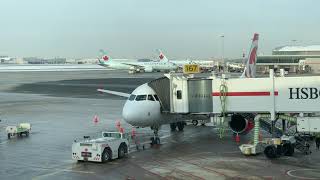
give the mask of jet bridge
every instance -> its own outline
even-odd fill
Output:
[[[170,108],[170,113],[183,113],[206,114],[210,113],[215,114],[220,114],[224,109],[226,113],[270,113],[273,120],[276,113],[307,113],[320,112],[320,76],[285,77],[275,77],[272,70],[268,78],[219,78],[212,76],[205,78],[196,78],[190,75],[172,74],[166,74],[169,80],[170,96]]]

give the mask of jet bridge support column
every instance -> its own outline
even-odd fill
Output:
[[[284,119],[282,119],[282,129],[284,135],[286,131],[286,120]]]

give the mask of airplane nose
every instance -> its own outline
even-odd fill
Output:
[[[128,120],[130,116],[128,108],[126,106],[127,103],[126,103],[123,108],[122,112],[122,116],[126,122]]]
[[[135,122],[140,118],[137,118],[137,113],[134,112],[132,107],[129,106],[131,105],[127,105],[131,102],[126,102],[123,108],[122,115],[123,119],[128,123],[132,125],[135,125]]]

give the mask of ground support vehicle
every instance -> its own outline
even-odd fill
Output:
[[[264,153],[269,159],[277,158],[283,155],[287,156],[291,156],[293,155],[296,141],[294,136],[285,136],[285,135],[280,138],[266,138],[262,141],[256,144],[244,144],[239,147],[241,151],[244,155],[253,155],[258,154],[264,152]]]
[[[118,158],[123,158],[128,154],[129,150],[129,134],[125,133],[117,132],[102,132],[102,138],[92,139],[88,136],[84,136],[84,139],[79,141],[75,140],[75,141],[72,145],[72,159],[79,161],[106,162]]]
[[[21,137],[24,135],[27,136],[29,136],[31,129],[31,124],[29,123],[20,123],[20,124],[16,126],[12,126],[12,125],[6,127],[6,131],[8,139],[9,139],[16,136]]]

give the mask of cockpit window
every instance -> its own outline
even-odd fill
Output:
[[[157,100],[155,101],[159,101],[159,99],[157,95],[155,93],[154,98]]]
[[[132,101],[135,99],[136,95],[132,95],[134,94],[130,95],[129,100]]]
[[[138,101],[142,101],[146,100],[147,95],[137,95],[135,100]]]
[[[148,95],[148,98],[147,99],[151,101],[155,101],[152,95]]]

